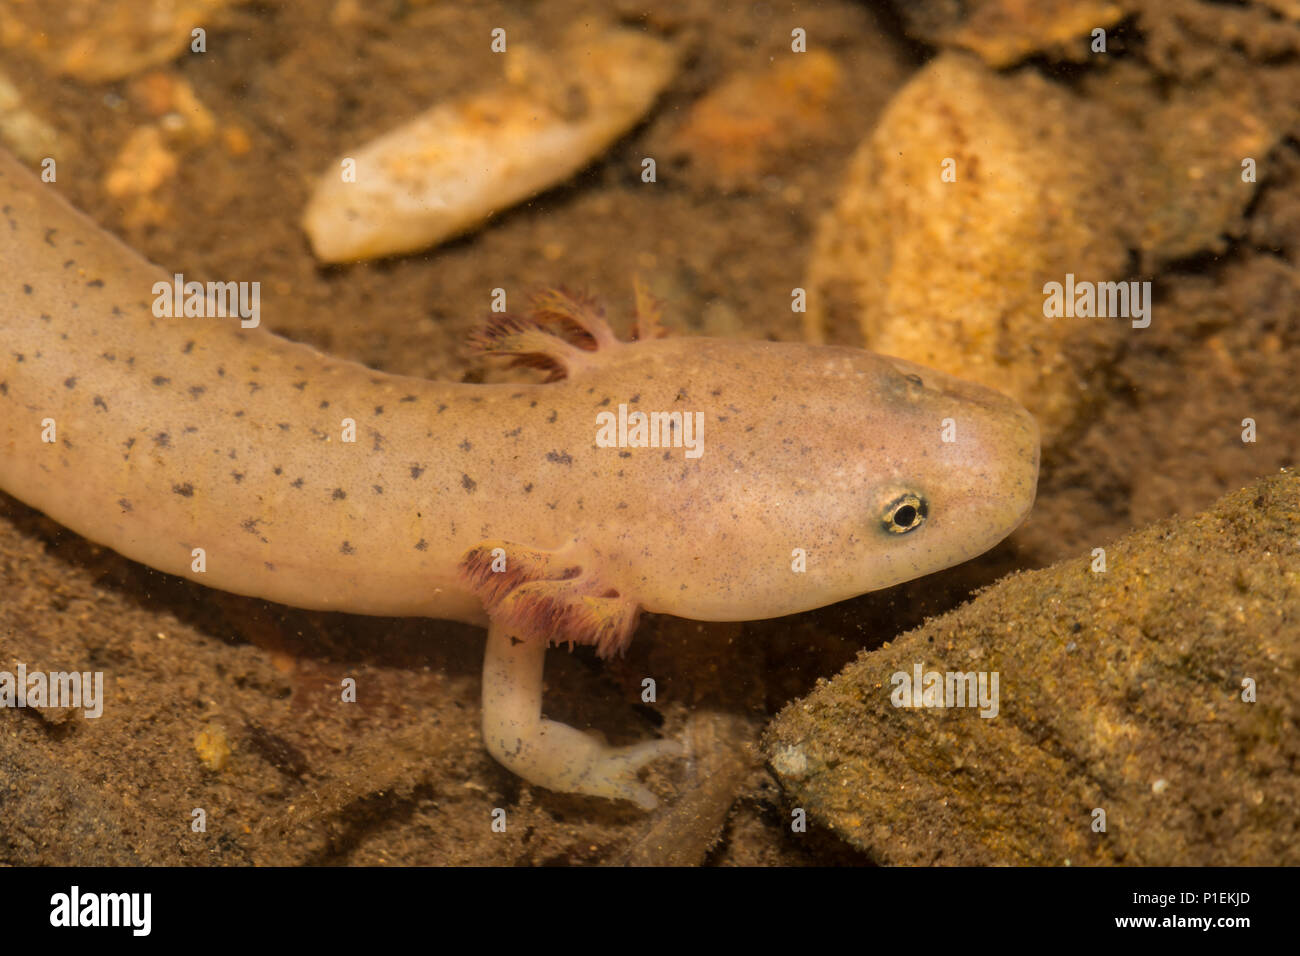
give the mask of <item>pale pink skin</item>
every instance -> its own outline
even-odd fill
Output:
[[[635,775],[643,763],[681,749],[669,740],[616,749],[540,715],[545,645],[584,634],[542,633],[489,614],[459,567],[466,552],[484,542],[503,542],[510,562],[551,557],[582,572],[575,580],[534,582],[602,615],[645,610],[704,620],[750,620],[809,609],[936,571],[985,552],[1017,526],[1033,504],[1038,464],[1038,432],[1026,411],[996,392],[863,350],[684,337],[622,344],[601,328],[597,350],[570,352],[568,379],[545,385],[459,385],[386,375],[222,318],[155,318],[153,284],[168,277],[66,205],[6,154],[0,157],[0,317],[0,487],[84,536],[152,567],[225,590],[302,607],[387,615],[417,615],[490,624],[484,672],[484,742],[494,757],[527,780],[552,789],[656,803]],[[704,413],[703,455],[688,460],[681,449],[596,447],[596,414],[622,404],[645,410]],[[907,534],[886,530],[884,509],[907,492],[924,497],[928,518]],[[356,420],[356,443],[341,441],[344,418]],[[56,422],[57,442],[41,442],[44,419]],[[192,571],[194,548],[205,549],[206,571]],[[956,441],[941,440],[949,418]],[[800,548],[806,570],[793,569]]]

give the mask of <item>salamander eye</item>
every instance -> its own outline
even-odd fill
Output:
[[[914,530],[923,524],[928,514],[928,505],[925,499],[918,495],[910,492],[898,496],[886,506],[882,516],[882,523],[886,531],[895,534],[905,534]]]

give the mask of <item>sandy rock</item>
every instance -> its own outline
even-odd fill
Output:
[[[1072,420],[1090,382],[1076,374],[1071,359],[1088,354],[1092,366],[1128,325],[1043,317],[1043,285],[1071,273],[1096,280],[1113,278],[1127,265],[1131,210],[1116,206],[1110,190],[1098,188],[1107,174],[1102,159],[1086,146],[1095,130],[1114,122],[1107,110],[1073,96],[1035,74],[1000,77],[967,56],[948,53],[924,68],[895,98],[872,135],[853,158],[838,205],[820,224],[809,271],[808,338],[860,344],[1001,389],[1035,413],[1047,443]],[[943,163],[950,158],[957,181],[943,182]]]
[[[769,728],[763,747],[793,806],[883,863],[1232,865],[1300,863],[1300,778],[1292,772],[1300,755],[1300,567],[1300,475],[1285,471],[1225,497],[1204,515],[1160,523],[1105,545],[1106,572],[1096,573],[1092,554],[1003,580],[971,602],[858,659],[833,680],[785,708]],[[982,718],[980,709],[895,706],[891,699],[920,664],[922,671],[999,674],[996,717]]]
[[[1220,251],[1246,228],[1242,215],[1257,186],[1242,179],[1243,157],[1262,163],[1288,127],[1289,117],[1257,84],[1227,81],[1162,99],[1146,82],[1122,68],[1097,83],[1097,95],[1082,97],[1030,70],[1003,77],[963,54],[944,54],[927,66],[901,91],[851,162],[840,199],[820,223],[807,278],[810,296],[804,331],[810,340],[861,344],[1000,389],[1023,403],[1038,418],[1046,449],[1062,439],[1102,392],[1107,365],[1129,337],[1143,334],[1138,321],[1177,321],[1146,298],[1151,315],[1049,315],[1045,308],[1047,282],[1146,282],[1163,265],[1198,252]],[[950,159],[955,181],[944,181],[944,163]]]

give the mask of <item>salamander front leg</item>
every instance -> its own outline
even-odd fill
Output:
[[[636,779],[637,770],[659,757],[680,755],[683,747],[673,740],[656,740],[625,747],[611,747],[577,729],[541,716],[543,671],[546,642],[535,638],[520,639],[504,624],[494,620],[489,628],[483,675],[483,735],[486,747],[495,759],[523,779],[551,790],[629,800],[646,811],[657,807],[657,798]]]

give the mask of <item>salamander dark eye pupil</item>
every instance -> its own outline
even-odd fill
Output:
[[[928,505],[924,498],[914,493],[905,493],[891,501],[882,514],[882,523],[886,531],[895,534],[903,534],[914,530],[924,522],[928,514]]]

